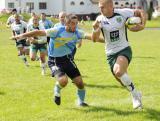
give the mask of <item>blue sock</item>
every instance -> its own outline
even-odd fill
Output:
[[[54,95],[60,97],[60,92],[62,88],[59,84],[60,83],[56,83],[55,87],[54,88]]]
[[[84,102],[85,97],[85,93],[86,93],[85,89],[78,89],[77,93],[78,97],[78,101],[80,101],[78,103],[80,104]]]

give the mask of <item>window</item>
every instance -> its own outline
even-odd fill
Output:
[[[84,5],[84,2],[82,1],[81,0],[80,5]]]
[[[34,3],[32,2],[28,2],[27,1],[26,6],[28,6],[30,10],[34,9]]]
[[[40,2],[39,5],[39,9],[47,9],[47,3],[45,2]]]
[[[129,2],[126,2],[125,5],[129,5]]]
[[[74,4],[75,6],[75,2],[73,0],[70,4],[73,6]]]
[[[118,5],[120,3],[116,2],[115,1],[115,5]]]
[[[14,3],[8,3],[8,8],[14,8]]]

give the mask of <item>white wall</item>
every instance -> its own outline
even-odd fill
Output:
[[[66,0],[67,1],[66,4],[66,12],[71,13],[80,14],[84,14],[97,13],[99,11],[98,6],[98,4],[92,4],[90,0]],[[71,2],[74,1],[75,3],[75,5],[71,5]],[[84,3],[84,5],[80,5],[80,2],[83,1]]]
[[[0,6],[0,10],[5,8],[5,0],[1,0]]]

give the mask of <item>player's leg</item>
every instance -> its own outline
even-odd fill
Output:
[[[89,104],[85,103],[85,99],[86,91],[84,87],[84,83],[81,76],[77,76],[79,77],[75,77],[73,80],[73,83],[77,86],[78,90],[77,88],[78,103],[79,106],[89,106],[87,105]]]
[[[116,60],[116,64],[115,62],[113,69],[113,72],[116,78],[119,78],[117,79],[121,80],[122,84],[127,87],[127,89],[131,92],[133,99],[133,108],[137,108],[142,106],[141,100],[141,96],[139,92],[137,92],[133,83],[131,79],[127,73],[127,69],[130,61],[129,62],[129,57],[124,51],[123,55],[121,52],[119,55]]]
[[[62,65],[56,64],[55,59],[56,58],[49,57],[48,64],[49,68],[51,69],[52,77],[55,77],[56,78],[56,82],[53,92],[54,90],[54,102],[58,105],[62,104],[61,103],[61,89],[65,87],[66,86],[68,82],[68,78],[63,70]]]
[[[67,65],[65,69],[66,74],[71,78],[73,82],[77,87],[78,104],[80,106],[87,106],[89,105],[85,103],[85,96],[86,92],[85,90],[83,81],[80,73],[79,70],[73,60],[71,56],[70,60],[69,60]]]
[[[23,49],[24,49],[24,47],[22,41],[20,41],[16,43],[19,54],[19,56],[21,59],[26,65],[27,66],[28,66],[26,57]]]
[[[45,44],[39,48],[40,54],[40,65],[42,70],[41,74],[44,75],[45,75],[46,71],[46,62],[47,48]]]
[[[30,49],[30,57],[31,61],[35,61],[36,59],[38,49],[37,49],[36,45],[31,44]]]

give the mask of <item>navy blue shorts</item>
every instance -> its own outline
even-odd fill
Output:
[[[78,68],[77,67],[74,61],[73,62],[73,58],[72,55],[65,55],[67,56],[59,57],[51,57],[49,56],[48,64],[51,70],[53,78],[55,76],[62,76],[66,74],[70,79],[74,79],[74,78],[79,76],[81,75]]]

